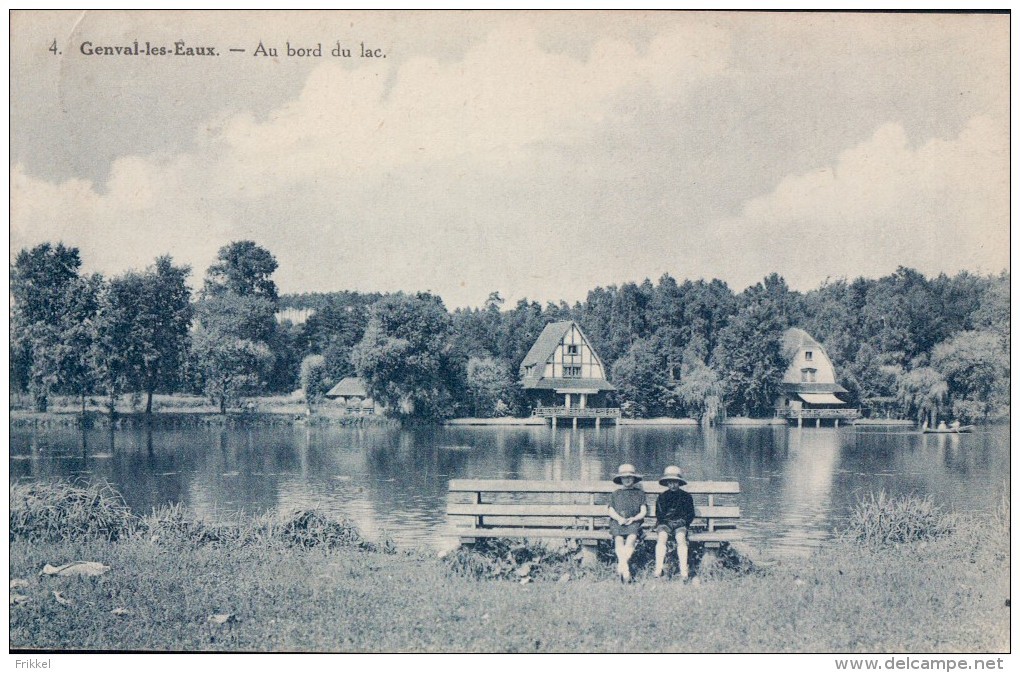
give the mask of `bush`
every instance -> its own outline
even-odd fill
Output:
[[[455,575],[477,579],[494,579],[520,581],[525,579],[557,581],[566,574],[575,578],[581,575],[595,574],[601,577],[609,577],[607,564],[601,563],[588,567],[581,567],[582,554],[579,545],[575,542],[552,547],[548,544],[520,539],[491,538],[480,540],[469,547],[461,546],[446,556],[447,568]],[[613,551],[611,546],[600,542],[596,555],[602,560]]]
[[[911,542],[943,537],[953,532],[956,527],[956,517],[944,512],[928,497],[923,498],[913,495],[893,498],[882,491],[876,496],[872,493],[868,497],[860,499],[850,518],[844,533],[853,540],[874,546]]]
[[[159,508],[140,520],[139,532],[156,542],[174,545],[186,543],[196,546],[228,544],[237,547],[269,548],[276,546],[287,548],[321,548],[328,549],[349,548],[394,553],[395,548],[390,540],[378,545],[364,540],[356,525],[348,519],[333,519],[314,510],[295,510],[283,513],[271,512],[254,518],[238,515],[232,522],[212,523],[193,517],[180,503]]]
[[[129,532],[133,524],[133,517],[120,494],[107,484],[90,484],[78,486],[65,482],[40,483],[16,483],[10,487],[10,540],[18,537],[34,540],[54,540],[96,537],[114,541]]]
[[[396,552],[394,544],[388,540],[378,544],[364,540],[356,525],[346,518],[336,519],[314,510],[298,510],[268,513],[253,517],[239,514],[228,522],[211,522],[197,517],[181,503],[163,506],[140,518],[132,513],[120,495],[109,484],[88,484],[79,486],[65,482],[47,483],[20,483],[12,485],[10,491],[10,540],[21,538],[31,540],[57,541],[96,537],[112,541],[132,535],[165,545],[180,546],[228,545],[238,547],[271,548],[277,546],[288,548],[358,549],[367,551]]]

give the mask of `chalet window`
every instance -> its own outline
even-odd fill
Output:
[[[815,382],[816,380],[815,376],[816,370],[814,369],[806,368],[801,370],[802,376],[802,382]]]
[[[813,352],[811,351],[805,351],[804,356],[806,361],[812,361],[813,359]]]
[[[563,369],[563,377],[581,377],[581,367],[577,366],[565,366]]]
[[[578,345],[574,344],[570,344],[566,346],[566,355],[577,355],[579,351]]]

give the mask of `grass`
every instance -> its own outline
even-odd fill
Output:
[[[460,551],[443,559],[414,551],[397,552],[366,544],[350,525],[305,512],[251,518],[220,528],[204,525],[180,508],[133,520],[131,532],[112,541],[103,535],[75,536],[53,541],[17,536],[10,544],[10,572],[21,600],[10,608],[11,648],[367,652],[633,652],[1000,652],[1009,650],[1008,510],[975,521],[959,521],[955,531],[940,537],[888,545],[855,545],[848,535],[807,560],[777,564],[766,571],[736,572],[705,564],[696,583],[654,580],[643,569],[632,586],[615,583],[608,562],[584,571],[569,550],[503,540],[477,552]],[[82,578],[39,576],[42,566],[79,560],[98,561],[112,568],[103,576]],[[210,615],[235,615],[229,625],[209,625]],[[74,604],[56,602],[53,590]]]

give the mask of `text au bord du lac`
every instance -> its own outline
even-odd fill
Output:
[[[135,41],[129,44],[123,45],[101,45],[88,41],[81,42],[79,49],[82,54],[88,56],[221,56],[223,51],[217,46],[196,46],[181,40],[174,42],[171,46]],[[269,46],[260,41],[252,52],[252,56],[275,57],[323,57],[324,50],[321,42],[310,45],[296,45],[286,41],[285,47]],[[355,47],[345,46],[338,40],[326,53],[336,58],[387,58],[382,48],[368,47],[362,41]],[[227,50],[232,53],[247,53],[248,49],[232,47]]]

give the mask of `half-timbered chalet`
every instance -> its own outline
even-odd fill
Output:
[[[572,418],[575,424],[577,418],[594,418],[597,425],[600,418],[619,418],[619,409],[606,407],[605,393],[616,389],[607,381],[605,365],[579,327],[574,321],[561,321],[547,324],[519,366],[521,384],[535,406],[536,415],[552,418],[555,426],[556,418]]]

